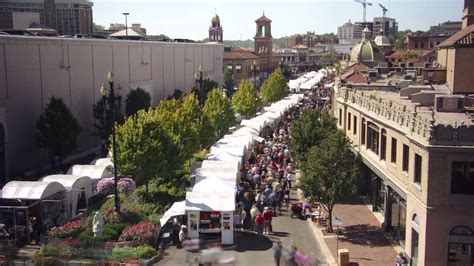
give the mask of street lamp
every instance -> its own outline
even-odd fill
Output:
[[[256,78],[257,74],[257,67],[258,69],[257,65],[256,60],[254,60],[252,66],[251,64],[251,69],[253,74],[254,82],[254,86],[256,90],[257,88],[257,82]]]
[[[120,214],[120,202],[117,185],[118,183],[117,154],[116,143],[115,120],[116,119],[115,114],[115,104],[118,100],[119,110],[121,105],[121,88],[119,84],[115,92],[114,85],[114,76],[112,72],[109,72],[107,79],[109,84],[110,90],[103,85],[102,85],[100,89],[100,93],[105,104],[106,120],[111,116],[107,116],[107,112],[111,112],[112,132],[113,157],[114,169],[114,173],[115,203],[115,211]]]
[[[125,17],[125,23],[126,37],[128,40],[128,25],[127,16],[131,13],[125,12],[123,14]]]
[[[201,64],[198,69],[200,73],[196,73],[194,77],[195,77],[196,86],[198,90],[198,97],[201,104],[202,106],[204,103],[204,90],[203,85],[204,81],[202,68]]]

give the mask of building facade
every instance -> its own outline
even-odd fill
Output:
[[[57,30],[58,34],[63,35],[86,34],[91,34],[93,22],[92,9],[93,3],[88,0],[5,0],[0,2],[0,29],[24,29],[21,21],[25,19],[25,16],[30,16],[31,13],[39,15],[39,21],[33,21]]]
[[[448,21],[439,24],[435,26],[431,26],[429,32],[430,35],[433,36],[441,35],[450,36],[454,34],[458,31],[462,29],[462,21]]]
[[[377,32],[384,31],[384,32],[386,36],[391,35],[398,33],[398,23],[395,18],[384,17],[386,18],[380,17],[374,17],[373,22],[373,27],[372,32]]]
[[[92,105],[100,99],[99,89],[103,83],[107,83],[106,74],[112,70],[115,76],[116,84],[123,88],[123,95],[127,95],[130,89],[142,88],[151,94],[151,102],[153,106],[158,104],[160,100],[172,95],[175,89],[187,92],[195,85],[194,75],[199,72],[199,65],[207,77],[221,84],[223,80],[223,47],[219,44],[180,43],[160,42],[141,42],[121,40],[82,39],[71,38],[67,39],[11,36],[0,37],[0,132],[3,136],[0,154],[0,165],[4,164],[6,170],[0,173],[0,183],[17,176],[23,176],[27,172],[34,177],[38,172],[33,171],[47,164],[48,160],[46,152],[37,146],[35,134],[35,123],[52,96],[60,97],[71,110],[82,128],[78,141],[78,148],[72,158],[91,153],[100,144],[99,140],[92,137],[93,127]]]
[[[356,25],[350,21],[338,27],[337,35],[337,39],[338,37],[340,43],[355,43],[359,41],[362,37],[362,32],[364,28],[360,25]]]

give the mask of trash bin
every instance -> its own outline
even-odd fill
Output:
[[[338,260],[339,266],[349,266],[350,261],[349,250],[347,249],[339,249],[338,252]]]

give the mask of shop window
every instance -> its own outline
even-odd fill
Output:
[[[353,134],[356,135],[357,133],[357,118],[354,114],[353,132]]]
[[[379,130],[377,126],[372,123],[369,122],[367,128],[367,148],[377,154],[379,154]]]
[[[233,68],[233,66],[234,65],[230,64],[226,66],[227,68],[228,69],[232,70]]]
[[[421,182],[422,168],[422,157],[419,155],[415,153],[414,166],[414,182],[418,184],[422,183]]]
[[[453,194],[474,195],[474,162],[464,162],[454,161],[452,162],[451,177],[451,193]]]
[[[366,122],[364,118],[362,118],[361,135],[361,141],[362,145],[365,145],[366,143]]]
[[[386,131],[387,130],[383,129],[381,131],[381,139],[380,156],[381,160],[386,160],[386,150],[387,136]]]
[[[237,73],[241,73],[242,67],[240,64],[237,64],[235,67]]]
[[[220,222],[221,220],[220,212],[200,212],[200,220],[199,225],[200,231],[205,231],[203,232],[209,231],[213,231],[220,230],[221,226]]]
[[[419,246],[419,236],[418,232],[413,229],[412,230],[412,235],[411,244],[412,242],[411,249],[411,255],[412,265],[418,265]]]
[[[474,255],[473,251],[474,247],[474,244],[449,242],[448,247],[448,266],[470,265],[474,265]]]
[[[409,147],[407,145],[403,144],[403,148],[402,169],[403,171],[408,172],[409,166]]]
[[[392,137],[391,142],[391,161],[392,163],[396,163],[397,159],[397,139],[396,139]]]
[[[350,131],[351,129],[351,114],[349,111],[348,113],[347,120],[348,118],[347,123],[347,130]]]

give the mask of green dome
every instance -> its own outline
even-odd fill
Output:
[[[353,62],[380,62],[385,61],[383,55],[379,49],[374,43],[369,40],[365,39],[367,40],[363,40],[359,43],[353,47],[350,53],[350,61]]]

